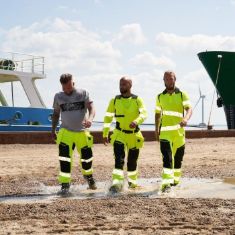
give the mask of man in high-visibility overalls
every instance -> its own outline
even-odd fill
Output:
[[[127,150],[127,170],[128,182],[129,188],[137,188],[138,166],[138,160],[140,148],[143,146],[144,139],[138,125],[140,125],[146,119],[147,115],[146,109],[142,100],[139,96],[131,94],[132,80],[125,77],[120,78],[120,91],[121,95],[118,95],[110,101],[104,118],[103,137],[105,146],[109,143],[108,137],[109,133],[110,125],[114,117],[116,120],[116,126],[111,137],[111,144],[113,145],[115,160],[115,166],[112,173],[112,185],[110,188],[110,192],[118,192],[122,189],[124,182],[124,174],[123,167],[124,169],[125,150]]]
[[[163,167],[162,176],[161,191],[166,192],[170,190],[171,186],[176,186],[180,181],[181,173],[182,175],[181,168],[184,154],[185,146],[185,131],[183,127],[186,126],[187,122],[190,118],[192,114],[192,110],[188,95],[184,92],[178,89],[175,85],[176,77],[174,72],[170,71],[166,71],[163,78],[165,85],[166,89],[156,97],[155,122],[156,138],[158,142],[160,139],[160,149],[162,154],[163,160]]]
[[[92,175],[93,171],[92,165],[93,155],[92,151],[93,139],[88,130],[92,123],[95,113],[93,102],[90,98],[88,91],[81,89],[76,89],[71,74],[62,74],[60,77],[60,81],[63,91],[55,94],[53,106],[54,110],[52,118],[52,135],[58,145],[59,149],[60,172],[58,180],[61,185],[61,194],[67,194],[69,191],[71,179],[72,157],[75,146],[80,155],[80,162],[82,169],[82,174],[87,181],[90,189],[96,189],[96,185]],[[56,127],[57,127],[60,115],[62,123],[58,135],[56,132]],[[88,115],[86,114],[88,109]]]

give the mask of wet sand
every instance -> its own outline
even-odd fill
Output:
[[[226,199],[214,197],[208,194],[208,198],[199,196],[195,198],[187,197],[178,198],[171,195],[153,197],[136,194],[123,194],[116,197],[89,198],[85,199],[67,198],[60,198],[50,201],[17,202],[17,200],[10,203],[0,202],[0,234],[131,234],[235,234],[235,187],[234,183],[235,173],[235,138],[212,138],[208,139],[187,139],[186,150],[183,166],[183,179],[191,179],[218,180],[222,182],[225,178],[225,184],[234,185],[234,195]],[[43,187],[49,188],[58,187],[57,179],[58,167],[57,149],[55,145],[0,145],[0,197],[27,195],[40,193]],[[140,156],[139,165],[141,179],[160,178],[162,165],[159,145],[155,142],[146,142]],[[98,182],[110,182],[113,163],[112,150],[111,146],[106,147],[98,143],[94,147],[94,176]],[[85,183],[79,169],[77,154],[75,154],[73,172],[73,188]]]

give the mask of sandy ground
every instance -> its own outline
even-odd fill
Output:
[[[69,198],[60,198],[52,202],[22,203],[0,203],[0,234],[119,234],[123,235],[130,234],[235,234],[235,199],[224,199],[212,198],[208,199],[196,198],[174,198],[166,197],[152,198],[135,195],[122,195],[124,196],[77,200]],[[22,195],[36,193],[41,185],[50,186],[58,185],[57,180],[58,166],[57,147],[53,145],[0,145],[0,197],[14,195]],[[199,139],[187,140],[186,151],[183,165],[184,177],[193,178],[222,179],[235,176],[235,138],[213,138],[209,139]],[[141,152],[139,163],[140,178],[159,178],[162,166],[161,158],[158,144],[154,142],[147,142]],[[110,181],[113,164],[112,148],[97,144],[94,148],[94,175],[97,181]],[[73,185],[84,184],[79,168],[77,154],[75,154],[73,173]]]

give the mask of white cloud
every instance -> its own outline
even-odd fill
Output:
[[[114,41],[125,42],[131,43],[136,45],[140,45],[144,44],[147,40],[142,31],[142,29],[140,25],[136,23],[132,23],[134,24],[128,24],[121,27],[120,31],[117,36],[114,40]]]
[[[157,34],[156,39],[156,44],[158,49],[167,54],[180,53],[192,53],[196,54],[200,51],[213,50],[235,50],[235,36],[225,36],[225,37],[220,35],[210,36],[198,34],[193,35],[189,36],[180,36],[175,34],[171,34],[162,32],[162,33]]]
[[[118,61],[121,56],[121,54],[119,50],[113,48],[112,44],[108,41],[104,41],[96,34],[88,30],[78,21],[69,21],[57,18],[51,22],[47,21],[40,23],[35,23],[26,29],[19,26],[10,29],[5,35],[5,39],[1,45],[0,48],[4,48],[4,50],[13,51],[21,51],[25,53],[45,55],[47,62],[47,69],[50,70],[76,69],[88,73],[94,73],[102,71],[110,72],[110,71],[114,72],[120,70],[120,66]]]
[[[153,68],[154,70],[154,67],[170,69],[174,69],[176,65],[175,64],[171,59],[165,56],[157,57],[152,53],[147,51],[146,51],[141,54],[137,54],[134,58],[130,59],[130,63],[134,66],[142,68]]]

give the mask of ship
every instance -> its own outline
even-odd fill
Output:
[[[198,53],[198,57],[205,68],[207,72],[215,87],[217,94],[217,106],[224,108],[225,115],[228,129],[235,129],[235,52],[225,51],[206,51]]]
[[[37,88],[35,81],[46,78],[44,70],[44,57],[40,56],[9,52],[2,52],[0,55],[0,132],[36,131],[51,131],[51,126],[53,109],[47,108]],[[16,106],[15,103],[20,103],[19,97],[16,101],[15,93],[21,92],[24,92],[29,104],[28,106]],[[18,89],[20,85],[22,89]],[[7,87],[9,91],[5,88]]]

